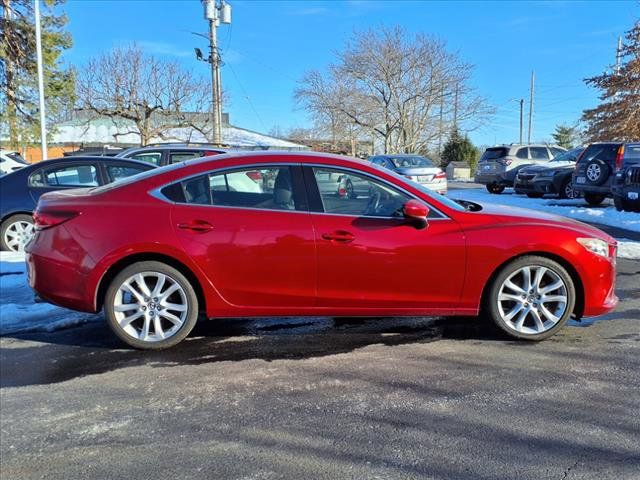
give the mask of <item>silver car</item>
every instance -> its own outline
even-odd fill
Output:
[[[448,189],[446,175],[443,170],[436,166],[433,161],[426,157],[412,154],[388,154],[369,157],[369,161],[374,164],[390,169],[403,176],[440,194],[446,194]]]

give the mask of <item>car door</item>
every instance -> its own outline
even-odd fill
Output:
[[[273,164],[213,171],[181,182],[167,189],[166,194],[177,202],[172,209],[172,223],[183,247],[207,275],[223,299],[234,306],[262,307],[311,307],[315,304],[316,270],[315,240],[299,166]]]
[[[412,196],[378,178],[350,170],[324,167],[305,167],[305,179],[308,187],[318,254],[318,307],[393,309],[421,308],[444,312],[455,306],[459,300],[465,273],[465,239],[458,223],[432,208],[427,229],[419,229],[407,223],[401,213],[402,207]],[[318,189],[316,180],[331,175],[345,175],[355,183],[369,183],[367,194],[349,197]]]
[[[98,166],[95,162],[89,162],[78,160],[51,166],[45,167],[36,171],[29,176],[28,182],[30,194],[36,204],[42,194],[52,191],[75,188],[82,188],[99,186],[103,183]]]

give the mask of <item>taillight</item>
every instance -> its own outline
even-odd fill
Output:
[[[252,180],[258,182],[262,180],[262,176],[261,172],[257,171],[250,171],[245,174]]]
[[[618,149],[615,161],[616,170],[617,170],[621,169],[623,162],[624,152],[625,148],[623,143]]]
[[[39,211],[37,210],[33,215],[36,230],[42,230],[59,225],[79,215],[79,212],[66,210],[51,210]]]
[[[433,178],[435,180],[441,180],[446,178],[446,174],[445,172],[442,172],[435,174]]]

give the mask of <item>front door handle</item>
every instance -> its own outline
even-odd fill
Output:
[[[341,230],[336,231],[322,234],[322,238],[329,241],[333,241],[343,243],[348,243],[352,242],[355,238],[353,234],[347,231]]]
[[[204,233],[212,230],[213,226],[209,222],[202,220],[194,220],[189,222],[183,223],[179,223],[178,226],[179,229],[188,230],[198,233]]]

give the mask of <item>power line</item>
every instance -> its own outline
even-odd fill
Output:
[[[266,132],[266,127],[249,96],[246,91],[234,69],[231,64],[226,64],[230,69],[240,88],[244,96],[254,113],[256,117],[262,126],[263,130]]]

